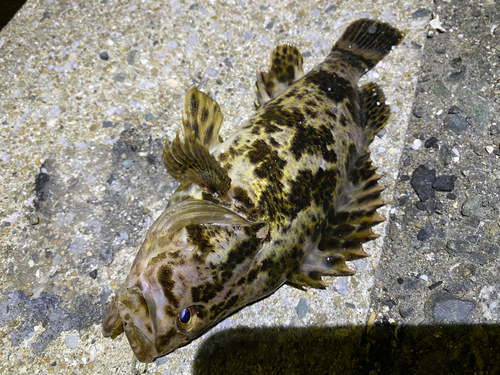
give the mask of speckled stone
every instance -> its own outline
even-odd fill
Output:
[[[298,303],[295,309],[297,313],[298,318],[301,319],[305,317],[309,311],[309,307],[305,298],[300,298]]]
[[[474,307],[473,303],[469,301],[453,300],[444,301],[436,303],[434,310],[434,318],[437,323],[459,323],[463,324],[468,322],[470,318],[470,313]]]
[[[425,201],[430,199],[435,198],[435,192],[432,187],[436,179],[436,170],[430,169],[424,165],[420,165],[419,167],[415,169],[412,175],[410,182],[413,188],[418,195],[421,201],[425,202]]]
[[[0,158],[1,180],[0,275],[1,373],[109,374],[137,372],[128,342],[123,336],[113,341],[102,337],[101,322],[110,299],[126,275],[148,228],[164,209],[177,184],[168,176],[160,160],[165,138],[173,139],[179,129],[184,93],[193,83],[216,99],[224,115],[222,138],[254,111],[255,69],[266,70],[272,47],[280,43],[294,43],[303,54],[306,72],[323,59],[348,24],[361,17],[379,18],[405,31],[407,39],[361,81],[375,81],[383,88],[392,112],[384,137],[375,139],[371,155],[383,176],[387,200],[392,196],[420,67],[423,46],[430,16],[418,9],[432,9],[432,1],[425,0],[417,6],[401,1],[371,3],[349,0],[335,6],[327,2],[255,2],[129,1],[69,2],[56,0],[28,1],[16,16],[0,33],[0,76],[3,84],[0,93]],[[376,281],[374,274],[382,254],[384,237],[366,246],[372,258],[352,263],[358,274],[350,278],[325,280],[329,286],[325,291],[299,291],[286,286],[272,296],[237,313],[198,340],[140,371],[152,374],[192,374],[199,348],[220,332],[233,332],[228,329],[243,326],[271,332],[275,340],[290,346],[294,362],[309,352],[298,344],[324,339],[334,343],[351,338],[359,341],[362,331],[351,327],[364,325],[370,315],[370,293]],[[329,364],[308,355],[309,371]],[[295,308],[303,298],[310,311],[300,319]],[[300,336],[280,333],[276,326],[297,327]],[[258,358],[246,357],[240,363],[260,363]],[[263,372],[278,373],[266,362]],[[388,217],[390,205],[380,211]],[[359,342],[351,341],[346,347],[356,347]],[[383,224],[375,230],[384,234]],[[339,350],[338,357],[348,357]]]
[[[494,300],[498,295],[500,260],[495,254],[500,240],[498,226],[498,203],[500,192],[498,184],[500,170],[499,157],[493,153],[499,141],[491,131],[492,126],[498,126],[500,89],[494,62],[489,59],[490,51],[496,45],[497,35],[491,35],[491,28],[500,21],[497,14],[494,20],[488,18],[500,11],[500,5],[492,2],[471,5],[467,0],[439,1],[433,7],[433,30],[423,47],[422,73],[415,88],[414,108],[421,108],[422,117],[411,116],[399,171],[399,176],[409,176],[422,165],[436,172],[435,197],[422,202],[419,194],[405,178],[397,182],[394,195],[399,204],[391,210],[390,225],[391,241],[385,241],[385,251],[376,269],[376,283],[371,295],[371,306],[375,316],[373,328],[366,337],[367,352],[365,364],[374,363],[365,373],[392,373],[395,368],[404,368],[416,373],[495,373],[500,371],[500,352],[489,348],[500,347],[500,305]],[[431,147],[411,149],[415,139],[434,139],[440,140]],[[440,181],[441,176],[455,176],[452,193],[439,191],[451,188],[451,179]],[[433,236],[421,242],[418,237],[430,229]],[[390,300],[396,301],[395,307],[386,303]]]
[[[74,349],[78,347],[78,335],[76,334],[70,334],[64,338],[64,341],[68,349]]]
[[[437,176],[432,186],[435,190],[440,191],[450,192],[454,190],[454,183],[456,179],[456,176],[450,175],[439,175],[441,176]]]
[[[471,196],[464,201],[462,205],[461,211],[462,215],[467,216],[474,216],[478,214],[478,208],[482,201],[481,197],[475,196]]]
[[[464,131],[468,128],[469,125],[465,118],[461,115],[452,113],[454,114],[449,114],[444,120],[444,125],[456,133],[460,133]]]

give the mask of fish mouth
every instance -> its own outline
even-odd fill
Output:
[[[103,320],[103,337],[109,337],[114,340],[117,337],[124,332],[123,322],[121,318],[117,307],[115,301],[112,302],[107,311],[106,315]]]
[[[151,362],[161,355],[155,347],[154,338],[154,333],[157,328],[156,319],[152,319],[148,307],[156,308],[155,305],[148,304],[138,287],[136,286],[119,291],[109,307],[103,322],[103,335],[114,339],[124,332],[131,347],[139,361],[147,363]],[[156,314],[153,314],[153,318],[156,318]],[[150,336],[146,331],[150,330]]]

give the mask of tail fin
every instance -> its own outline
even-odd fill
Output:
[[[339,50],[350,52],[358,57],[367,65],[368,69],[372,68],[390,52],[392,47],[398,45],[402,40],[404,36],[400,31],[386,23],[367,19],[360,19],[350,24],[341,37],[332,48],[332,52]]]

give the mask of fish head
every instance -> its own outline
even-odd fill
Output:
[[[187,200],[172,205],[155,221],[137,255],[127,279],[117,292],[103,321],[103,336],[115,338],[124,332],[137,358],[142,362],[151,362],[189,343],[245,304],[250,302],[233,294],[233,287],[250,264],[267,236],[268,228],[267,224],[251,222],[231,210],[205,201]]]
[[[151,362],[156,358],[167,354],[179,347],[186,345],[207,328],[211,323],[205,318],[208,316],[206,307],[193,301],[188,279],[199,279],[206,278],[205,269],[196,269],[188,265],[180,265],[176,260],[176,251],[185,250],[190,247],[193,252],[195,250],[187,237],[183,239],[177,237],[182,237],[182,233],[177,233],[176,237],[169,236],[169,248],[165,249],[165,237],[149,246],[149,249],[163,247],[164,252],[153,258],[145,257],[140,253],[126,281],[118,291],[109,309],[104,321],[105,335],[113,338],[124,332],[137,358],[142,362]]]

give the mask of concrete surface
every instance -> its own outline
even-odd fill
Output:
[[[55,374],[96,374],[345,373],[494,374],[500,372],[499,243],[500,182],[498,104],[499,6],[490,0],[472,5],[467,1],[431,1],[255,2],[112,1],[30,0],[0,34],[0,169],[2,173],[0,207],[0,310],[0,373]],[[193,83],[216,98],[224,113],[223,138],[253,111],[255,68],[264,68],[274,45],[290,41],[304,54],[306,71],[325,57],[332,44],[351,21],[363,17],[382,19],[405,31],[406,40],[366,77],[382,86],[393,113],[385,133],[372,144],[372,155],[384,176],[385,198],[392,202],[382,213],[390,219],[376,230],[384,236],[366,247],[372,258],[353,262],[358,274],[350,278],[327,278],[328,290],[303,292],[287,287],[233,316],[195,342],[147,366],[137,364],[124,336],[114,341],[101,337],[101,320],[115,289],[121,284],[149,226],[162,211],[176,186],[161,164],[161,149],[166,136],[171,138],[179,127],[184,93]]]

